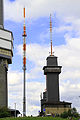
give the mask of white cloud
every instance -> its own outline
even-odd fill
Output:
[[[11,85],[12,85],[16,84],[21,83],[22,75],[23,74],[17,71],[9,71],[8,76],[10,86]]]
[[[45,60],[49,52],[49,48],[50,50],[49,46],[46,45],[42,46],[38,44],[29,44],[26,46],[27,50],[26,49],[27,58],[28,60],[34,62],[35,64],[35,65],[39,66],[38,69],[40,67],[41,68],[43,64],[44,67],[45,63]],[[19,45],[17,48],[17,54],[22,56],[23,52],[22,49],[23,51],[22,46],[23,45]]]
[[[37,115],[39,110],[40,110],[40,95],[43,90],[44,92],[45,84],[46,83],[41,82],[43,83],[39,82],[29,82],[27,87],[28,89],[27,95],[28,99],[28,105],[27,103],[28,111],[29,115],[34,114],[32,115]],[[31,108],[32,108],[32,109],[31,110]]]
[[[32,115],[30,114],[35,115],[37,115],[39,110],[40,110],[40,95],[43,90],[44,92],[44,89],[45,83],[37,82],[26,82],[26,107],[27,115]],[[14,103],[16,103],[17,107],[17,109],[19,109],[22,114],[23,108],[23,80],[21,83],[17,82],[17,84],[9,84],[9,98],[8,96],[9,100],[9,106],[8,104],[9,107],[14,109],[15,107]],[[15,81],[18,81],[17,77],[16,79],[15,77]],[[21,78],[20,81],[22,80]],[[16,72],[15,74],[17,74]]]
[[[78,0],[66,0],[68,1],[62,0],[16,0],[13,2],[8,1],[10,0],[5,0],[4,3],[5,3],[4,5],[5,17],[5,21],[6,19],[16,21],[20,21],[24,18],[22,17],[23,15],[23,9],[22,9],[25,5],[26,9],[26,14],[27,18],[35,18],[33,19],[44,16],[49,16],[50,13],[56,12],[59,16],[68,17],[72,16],[73,18],[73,16],[78,17],[80,17],[79,13],[80,9],[80,5],[79,7],[80,1]]]
[[[55,28],[55,31],[58,32],[63,32],[68,31],[69,32],[73,30],[73,27],[68,25],[69,26],[64,26],[66,25],[62,26],[64,25],[61,26],[57,28]]]

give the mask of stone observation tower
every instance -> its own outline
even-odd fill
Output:
[[[12,62],[13,50],[13,36],[12,32],[5,29],[4,28],[3,10],[3,0],[0,0],[0,107],[6,106],[7,108],[8,106],[8,90],[7,79],[8,65],[9,64],[13,63]]]
[[[71,107],[71,103],[67,102],[63,102],[65,101],[61,102],[60,100],[59,91],[59,75],[61,72],[61,67],[63,66],[58,66],[58,64],[57,57],[53,55],[52,50],[52,27],[51,14],[50,17],[50,31],[51,47],[51,55],[47,57],[47,65],[43,67],[44,73],[45,76],[46,74],[46,90],[47,91],[43,92],[43,99],[41,95],[41,111],[40,113],[41,115],[46,114],[60,114],[64,112],[64,111],[68,111]]]

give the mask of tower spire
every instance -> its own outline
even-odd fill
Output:
[[[52,55],[52,25],[51,14],[50,15],[50,35],[51,47],[51,57]]]
[[[24,76],[23,81],[23,116],[26,116],[26,35],[27,37],[26,32],[25,18],[25,6],[24,8],[24,19],[23,32],[23,36],[22,34],[23,38],[23,72]]]

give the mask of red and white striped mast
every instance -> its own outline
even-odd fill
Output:
[[[24,75],[23,82],[23,116],[26,116],[26,38],[27,36],[26,31],[25,18],[25,7],[24,9],[24,19],[23,32],[23,36],[22,34],[23,38],[23,71]]]

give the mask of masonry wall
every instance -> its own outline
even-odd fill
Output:
[[[66,107],[61,108],[57,107],[55,108],[51,107],[50,109],[50,107],[46,107],[45,110],[45,114],[60,114],[64,112],[65,111],[67,111],[72,108],[67,108],[69,107],[65,108]]]
[[[47,77],[46,81],[47,85],[46,83],[47,91],[47,101],[54,102],[55,101],[59,101],[59,77],[58,73],[47,73]]]

